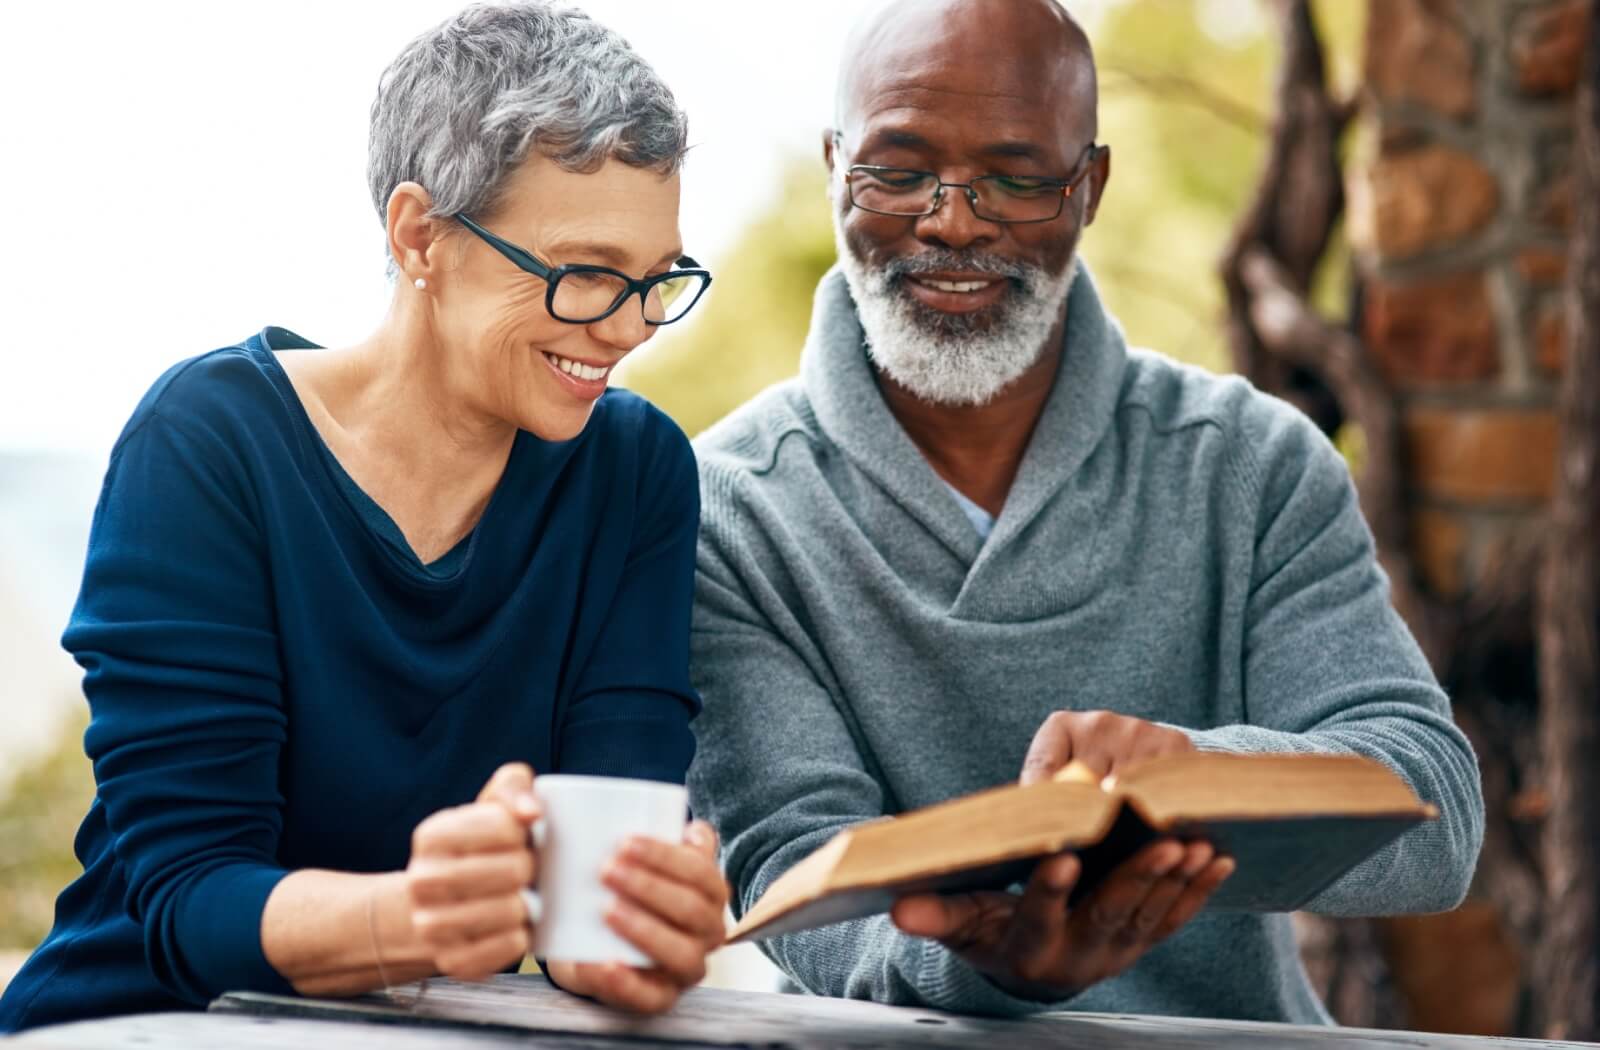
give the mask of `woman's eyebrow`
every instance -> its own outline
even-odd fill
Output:
[[[591,241],[554,242],[545,250],[552,258],[561,259],[576,257],[598,261],[602,265],[626,272],[634,261],[634,255],[618,245]],[[683,250],[680,246],[663,254],[657,265],[670,265],[683,256]]]
[[[549,244],[544,250],[552,257],[557,259],[576,256],[597,260],[602,264],[623,270],[631,261],[630,253],[618,245],[586,241],[566,241]]]

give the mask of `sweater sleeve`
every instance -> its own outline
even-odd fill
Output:
[[[263,955],[259,931],[266,899],[286,872],[275,861],[283,817],[277,770],[286,727],[272,596],[244,470],[216,438],[196,439],[152,411],[123,438],[112,458],[95,516],[82,590],[63,642],[85,670],[84,688],[92,714],[85,741],[127,892],[122,907],[143,930],[146,956],[157,979],[176,996],[199,1006],[227,990],[292,991]]]
[[[773,620],[789,616],[780,602],[755,597],[768,590],[753,568],[738,569],[739,528],[726,498],[729,479],[709,467],[704,473],[707,522],[701,537],[691,646],[694,677],[705,707],[693,725],[699,746],[689,777],[691,806],[722,835],[722,862],[733,889],[734,914],[743,915],[778,877],[843,828],[885,815],[885,798],[830,694]],[[1013,998],[938,943],[905,935],[882,915],[777,937],[759,943],[765,955],[811,994],[1015,1017],[1061,1006]]]
[[[581,672],[562,722],[558,767],[562,773],[622,776],[683,784],[695,748],[689,722],[700,706],[689,678],[689,629],[693,598],[695,546],[699,522],[699,494],[693,450],[678,427],[654,409],[647,409],[647,443],[640,461],[638,516],[616,594],[608,609],[596,643]]]
[[[1307,420],[1284,413],[1243,445],[1258,452],[1246,459],[1240,482],[1258,506],[1254,563],[1245,612],[1243,665],[1246,723],[1189,732],[1198,748],[1239,752],[1349,753],[1377,759],[1401,775],[1422,799],[1439,807],[1440,819],[1413,828],[1317,896],[1307,909],[1336,916],[1446,911],[1466,894],[1482,841],[1484,817],[1478,769],[1470,744],[1452,720],[1449,703],[1407,628],[1391,605],[1388,586],[1343,459]]]

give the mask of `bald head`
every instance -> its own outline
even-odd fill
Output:
[[[1063,134],[1088,142],[1096,136],[1097,85],[1091,46],[1084,31],[1056,0],[896,0],[879,8],[856,28],[847,44],[836,89],[834,130],[853,138],[867,112],[890,96],[916,104],[931,102],[940,94],[958,106],[965,99],[1055,114]]]

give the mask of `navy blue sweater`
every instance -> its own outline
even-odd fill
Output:
[[[307,867],[369,873],[404,867],[414,826],[437,809],[470,801],[499,764],[523,760],[541,772],[613,774],[682,782],[694,747],[688,724],[699,705],[686,669],[699,501],[695,465],[686,437],[662,413],[628,392],[606,393],[580,437],[554,444],[519,431],[501,480],[480,522],[440,576],[380,532],[349,490],[271,352],[312,345],[278,328],[179,365],[162,377],[140,404],[114,448],[95,518],[82,591],[63,642],[83,667],[92,718],[84,740],[99,790],[75,842],[85,873],[60,895],[54,929],[0,998],[0,1031],[117,1013],[200,1006],[225,990],[290,991],[261,951],[260,920],[268,896],[286,872]]]

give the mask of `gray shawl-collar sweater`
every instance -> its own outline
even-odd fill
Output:
[[[1218,377],[1128,347],[1086,272],[1069,293],[1064,362],[1001,514],[985,542],[888,410],[874,378],[847,283],[834,271],[821,282],[799,379],[769,389],[698,439],[703,500],[691,672],[704,700],[690,782],[692,807],[723,834],[723,861],[741,914],[781,874],[843,827],[1014,780],[1035,730],[1052,711],[1105,709],[1185,728],[1200,748],[1248,752],[1355,752],[1386,762],[1443,816],[1406,834],[1317,897],[1311,910],[1342,916],[1451,909],[1464,895],[1482,839],[1482,803],[1475,759],[1422,655],[1393,609],[1344,461],[1302,414],[1233,377]],[[1014,999],[939,945],[900,934],[883,915],[766,941],[765,952],[808,992],[1001,1015],[1055,1008],[1325,1023],[1328,1018],[1306,979],[1287,916],[1205,912],[1127,971],[1056,1004]]]

